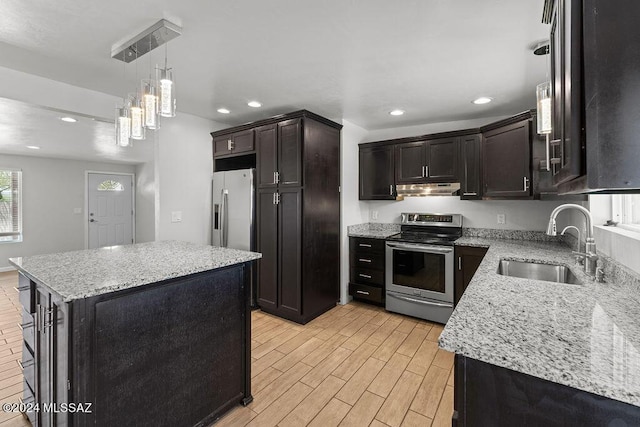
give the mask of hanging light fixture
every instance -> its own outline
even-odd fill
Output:
[[[164,68],[156,67],[155,76],[150,75],[148,79],[143,79],[138,93],[129,96],[128,102],[125,102],[122,108],[118,108],[116,116],[116,143],[122,147],[131,145],[130,139],[145,140],[146,129],[157,130],[160,126],[160,117],[174,117],[176,113],[175,84],[173,78],[173,70],[167,67],[167,54],[165,48],[165,63]],[[112,48],[111,57],[129,63],[180,35],[182,31],[181,27],[163,19],[126,42]],[[149,64],[151,73],[151,58]]]

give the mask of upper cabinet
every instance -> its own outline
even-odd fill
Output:
[[[458,172],[459,144],[457,137],[450,137],[431,140],[402,143],[395,146],[395,184],[406,184],[456,182],[459,180]]]
[[[395,200],[394,163],[394,145],[364,144],[360,146],[359,155],[359,200]]]
[[[531,196],[531,118],[525,118],[510,124],[513,118],[502,125],[493,126],[483,130],[483,196],[489,198],[527,198]]]
[[[254,151],[254,134],[252,129],[246,130],[225,135],[216,136],[213,140],[213,156],[216,157],[240,154],[241,152],[243,154]]]
[[[259,148],[257,160],[258,178],[258,188],[293,186],[302,186],[301,137],[301,119],[297,118],[263,126],[256,129],[256,143]]]
[[[560,193],[614,192],[640,189],[640,168],[636,165],[640,154],[640,143],[637,123],[640,117],[637,89],[640,85],[640,56],[632,53],[640,50],[640,32],[637,28],[637,18],[640,14],[640,2],[627,2],[623,8],[616,3],[603,0],[545,0],[543,22],[550,24],[550,43],[553,107],[553,136],[551,151],[554,178]]]
[[[482,198],[482,134],[472,134],[460,138],[460,186],[460,195],[461,199],[472,200]]]

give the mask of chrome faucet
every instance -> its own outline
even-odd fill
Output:
[[[562,230],[561,235],[566,235],[564,234],[568,231],[566,230],[572,229],[576,230],[577,234],[577,246],[576,251],[572,251],[572,253],[578,254],[582,252],[580,252],[581,246],[581,233],[578,227],[572,225],[568,225],[570,226],[567,226]],[[576,256],[576,263],[583,264],[584,262],[583,258],[580,256]]]
[[[584,259],[584,268],[586,274],[592,277],[596,274],[597,263],[598,257],[596,253],[596,247],[595,240],[593,236],[593,231],[592,218],[588,209],[576,204],[564,204],[555,208],[551,214],[547,230],[547,234],[551,236],[557,236],[556,223],[556,216],[562,211],[568,209],[576,209],[583,213],[585,217],[586,223],[585,252],[574,251],[573,253],[577,256]]]

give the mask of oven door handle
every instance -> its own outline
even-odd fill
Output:
[[[441,307],[448,308],[452,308],[453,306],[452,304],[448,303],[439,303],[408,297],[402,296],[392,293],[387,293],[387,296],[395,298],[401,300],[410,302],[414,302],[420,304]]]
[[[405,244],[387,243],[388,247],[400,249],[416,249],[423,252],[444,253],[449,253],[453,251],[453,248],[447,247],[441,247],[427,246],[419,245]]]

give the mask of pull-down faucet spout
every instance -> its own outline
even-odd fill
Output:
[[[593,236],[593,222],[590,212],[582,206],[575,204],[564,204],[555,208],[551,214],[547,230],[547,234],[551,236],[557,236],[556,221],[557,215],[564,210],[569,209],[576,209],[584,215],[586,222],[585,253],[576,253],[576,255],[583,257],[585,261],[585,273],[590,276],[594,276],[596,269],[596,263],[598,259],[596,252],[595,240]]]

